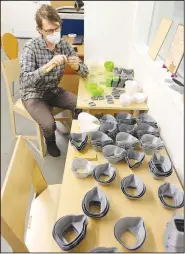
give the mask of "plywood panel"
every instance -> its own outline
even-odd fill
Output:
[[[51,6],[53,6],[55,8],[66,6],[74,6],[74,1],[49,1],[51,2]]]
[[[176,73],[180,63],[184,54],[184,27],[183,25],[179,25],[176,32],[170,48],[166,59],[165,62],[165,64],[168,70],[172,73]]]
[[[59,85],[59,87],[61,87],[75,94],[76,96],[78,93],[79,79],[79,75],[77,74],[75,75],[65,75],[63,76],[61,81]]]
[[[168,19],[164,18],[163,18],[158,29],[155,37],[149,50],[149,56],[154,60],[155,60],[162,45],[167,35],[172,23],[172,21]]]

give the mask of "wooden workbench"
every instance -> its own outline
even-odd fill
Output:
[[[92,114],[101,113],[107,114],[109,113],[111,114],[116,113],[121,111],[123,112],[124,111],[132,113],[137,117],[139,113],[139,111],[148,111],[148,106],[147,101],[141,104],[139,104],[133,103],[127,106],[121,106],[120,102],[119,104],[119,99],[114,99],[114,104],[108,104],[106,98],[105,100],[93,101],[97,104],[96,105],[95,107],[91,107],[87,104],[91,101],[91,96],[85,86],[85,82],[86,80],[82,78],[80,78],[79,81],[78,93],[77,104],[77,108],[82,109],[82,110]],[[112,92],[112,87],[105,87],[105,93],[107,94],[111,94]]]
[[[142,247],[135,252],[165,252],[163,244],[163,240],[166,223],[170,220],[175,211],[165,209],[161,204],[157,194],[158,192],[158,187],[165,182],[169,182],[175,185],[182,190],[182,188],[175,172],[169,177],[164,180],[154,180],[149,172],[148,162],[151,158],[150,156],[146,156],[142,165],[138,169],[131,170],[125,162],[121,162],[115,165],[117,175],[114,181],[108,186],[102,186],[97,183],[91,175],[85,179],[79,179],[74,176],[71,170],[71,166],[73,158],[75,152],[73,147],[69,144],[62,186],[61,187],[61,193],[57,216],[56,220],[65,215],[74,214],[74,215],[83,214],[82,207],[82,200],[85,194],[95,186],[99,185],[110,201],[110,209],[108,213],[105,217],[98,220],[88,218],[88,223],[86,237],[76,248],[69,252],[87,252],[93,248],[98,247],[117,247],[120,252],[128,252],[128,250],[121,246],[114,237],[114,225],[119,219],[128,216],[139,216],[143,218],[146,227],[147,235],[146,240]],[[133,173],[140,177],[146,185],[146,193],[140,200],[130,200],[125,197],[121,191],[120,186],[121,178]],[[97,153],[97,161],[92,161],[95,165],[107,162],[101,153]],[[71,132],[79,132],[78,120],[74,120],[72,126]],[[53,239],[52,252],[61,252],[61,250]],[[182,213],[183,209],[182,208],[177,210]],[[90,147],[88,152],[92,151]]]

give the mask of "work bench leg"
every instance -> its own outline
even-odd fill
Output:
[[[133,114],[137,119],[139,115],[139,110],[135,110],[134,109]]]

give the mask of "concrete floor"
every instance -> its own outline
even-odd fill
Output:
[[[68,145],[68,134],[66,134],[67,130],[61,123],[57,123],[56,140],[58,146],[61,151],[61,157],[57,158],[53,158],[47,154],[43,160],[33,148],[29,146],[33,153],[33,154],[39,165],[48,184],[57,184],[62,182],[63,175],[66,156],[67,149]],[[13,138],[10,117],[9,111],[9,107],[5,85],[3,75],[1,75],[1,186],[2,186],[12,154],[15,144],[15,139]],[[24,118],[19,115],[16,115],[16,119],[17,133],[24,135],[35,135],[35,130],[34,126],[32,122]],[[1,238],[1,252],[7,252],[11,251],[11,249],[3,238]],[[19,54],[20,54],[24,44],[26,40],[20,38],[19,43]],[[15,97],[18,98],[19,96],[19,89],[18,84],[15,88]],[[6,60],[7,58],[2,49],[1,50],[1,61]]]

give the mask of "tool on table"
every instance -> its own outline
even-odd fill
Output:
[[[97,105],[93,102],[89,102],[88,105],[91,107],[95,107]]]
[[[56,64],[52,64],[46,71],[47,73],[51,71],[51,70],[57,66]],[[72,64],[78,64],[78,62],[74,63]],[[65,62],[68,63],[69,63],[69,61]]]

